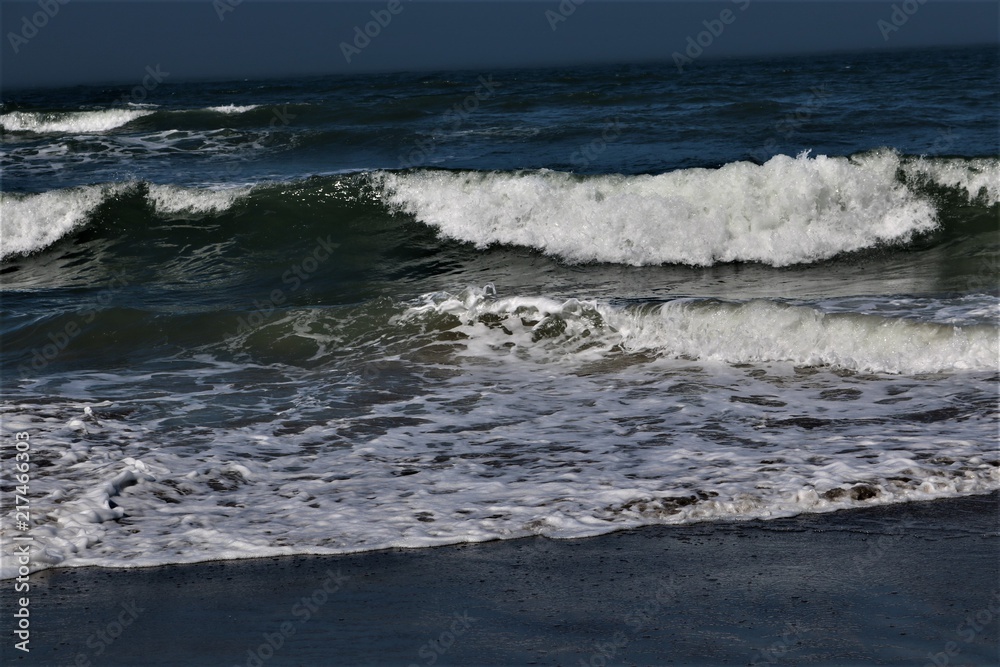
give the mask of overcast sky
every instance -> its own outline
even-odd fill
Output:
[[[1000,32],[1000,4],[993,0],[894,0],[889,2],[725,0],[721,2],[578,0],[467,1],[385,0],[378,2],[321,2],[238,0],[93,1],[89,0],[4,0],[0,5],[3,37],[0,86],[11,88],[88,83],[127,83],[140,80],[147,65],[170,73],[170,80],[254,78],[377,71],[517,67],[603,62],[670,61],[674,52],[682,52],[704,31],[714,29],[719,35],[702,34],[706,57],[925,47],[944,45],[997,43]],[[385,25],[367,25],[371,37],[358,37],[357,31],[380,17]]]

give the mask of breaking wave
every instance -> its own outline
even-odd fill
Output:
[[[155,111],[145,110],[105,109],[94,111],[50,112],[29,112],[15,111],[0,116],[0,126],[7,132],[59,133],[75,133],[80,134],[106,132],[125,125],[139,118],[153,114]]]
[[[1000,171],[996,160],[918,160],[908,164],[892,151],[883,151],[850,158],[800,155],[796,158],[780,155],[761,165],[745,162],[730,163],[719,169],[687,169],[656,175],[583,177],[545,170],[520,172],[471,172],[425,171],[377,174],[387,204],[439,230],[444,236],[485,247],[496,244],[526,246],[571,262],[609,262],[636,266],[668,263],[707,266],[722,262],[757,262],[777,266],[821,261],[846,252],[905,242],[938,226],[937,210],[932,200],[897,177],[901,173],[964,190],[969,197],[985,196],[988,204],[996,204],[1000,196]]]
[[[0,258],[29,254],[52,244],[85,224],[99,206],[129,192],[142,192],[156,213],[162,215],[187,213],[200,214],[216,213],[227,209],[240,197],[248,193],[251,188],[235,188],[223,190],[198,189],[134,182],[75,187],[34,194],[0,193],[0,234],[3,238]]]
[[[942,213],[951,204],[940,197],[942,187],[953,199],[988,208],[1000,203],[1000,163],[995,159],[934,159],[903,157],[888,150],[851,157],[778,156],[762,165],[739,161],[716,169],[684,169],[657,175],[613,175],[583,176],[547,170],[506,172],[426,170],[353,172],[221,189],[213,186],[198,188],[128,182],[70,188],[37,194],[3,194],[5,244],[2,257],[39,251],[85,223],[96,207],[131,189],[142,188],[159,215],[219,213],[246,195],[264,210],[283,210],[295,220],[321,209],[331,223],[352,206],[379,207],[387,217],[410,218],[436,229],[442,237],[485,248],[497,245],[528,247],[570,263],[601,262],[636,266],[670,264],[702,266],[733,262],[753,262],[778,267],[824,261],[848,253],[886,246],[900,247],[956,223]],[[977,231],[956,229],[958,235]],[[265,224],[281,222],[270,217]]]
[[[955,325],[858,313],[829,313],[810,306],[797,306],[774,301],[725,302],[711,299],[676,299],[668,302],[620,307],[604,302],[573,299],[562,301],[541,297],[493,297],[489,290],[470,289],[459,295],[444,293],[429,294],[400,317],[400,321],[446,319],[437,323],[438,328],[463,334],[464,354],[493,358],[498,353],[548,361],[558,358],[599,359],[615,351],[729,363],[788,362],[802,366],[830,366],[856,371],[902,374],[996,370],[1000,361],[998,329],[994,324]]]

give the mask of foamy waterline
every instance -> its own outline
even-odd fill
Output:
[[[936,406],[931,394],[966,395],[987,383],[984,377],[944,377],[927,387],[890,377],[849,382],[831,374],[802,378],[776,367],[760,367],[769,377],[719,369],[707,373],[684,363],[665,362],[585,373],[531,372],[531,366],[512,358],[501,367],[470,364],[424,397],[392,396],[353,415],[288,430],[279,418],[238,426],[158,426],[157,420],[114,416],[137,408],[148,414],[154,406],[140,397],[93,405],[92,416],[78,400],[4,406],[3,430],[32,433],[32,461],[46,463],[32,475],[33,570],[56,566],[132,567],[293,554],[339,554],[395,547],[413,548],[539,535],[576,539],[644,525],[775,518],[803,513],[984,493],[1000,488],[1000,466],[987,434],[995,434],[995,422],[972,411],[961,421],[923,420],[906,412]],[[237,369],[229,363],[197,371],[198,393],[155,397],[174,410],[206,405]],[[280,412],[293,423],[305,416],[316,386],[291,384],[301,396]],[[2,577],[15,576],[12,541],[5,538]],[[13,510],[0,518],[0,535],[19,534]],[[109,373],[76,375],[76,382],[108,385]],[[137,375],[119,378],[142,388],[149,384]],[[351,390],[367,392],[368,379]],[[337,436],[354,433],[347,444]]]

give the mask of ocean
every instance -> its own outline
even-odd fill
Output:
[[[33,569],[60,566],[128,567],[291,554],[331,554],[524,537],[581,538],[644,525],[758,519],[986,493],[1000,489],[997,407],[1000,297],[1000,63],[995,47],[882,53],[697,61],[679,73],[673,62],[528,70],[386,74],[259,81],[173,82],[166,64],[135,85],[4,91],[0,108],[2,187],[2,460],[11,472],[22,436],[31,463],[25,485],[5,475],[2,514],[4,577],[16,575],[13,537],[31,537]]]

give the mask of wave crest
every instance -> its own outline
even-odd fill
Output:
[[[579,361],[596,360],[616,351],[729,363],[789,362],[801,366],[828,366],[857,371],[902,374],[995,370],[1000,362],[998,327],[989,324],[955,325],[854,313],[827,313],[813,307],[760,300],[738,303],[704,299],[676,299],[665,303],[618,307],[602,301],[556,300],[544,297],[493,297],[486,291],[473,288],[459,295],[440,293],[424,295],[423,302],[408,309],[397,321],[430,321],[443,315],[451,320],[437,323],[439,328],[461,332],[464,354],[485,357],[512,355],[544,362],[570,357]]]
[[[440,230],[444,236],[484,247],[502,243],[533,248],[570,262],[609,262],[636,266],[670,263],[707,266],[722,262],[750,261],[779,266],[821,261],[846,252],[909,241],[914,235],[934,230],[939,224],[934,204],[896,178],[904,162],[895,152],[884,151],[853,157],[776,156],[763,165],[737,161],[716,169],[686,169],[658,175],[583,177],[545,170],[526,172],[472,172],[420,171],[376,174],[375,181],[388,205]],[[997,162],[984,160],[978,167],[917,162],[910,168],[945,185],[961,186],[973,195],[985,187],[995,203],[997,186],[989,181]]]
[[[123,126],[139,118],[153,114],[155,111],[145,110],[104,109],[96,111],[46,112],[25,112],[17,111],[0,115],[0,127],[9,132],[56,133],[101,133]]]
[[[115,197],[134,191],[141,191],[149,204],[158,215],[219,213],[227,209],[253,189],[248,187],[219,190],[189,188],[133,182],[74,187],[33,194],[0,193],[0,235],[4,239],[0,251],[0,259],[29,254],[49,246],[86,223],[97,207]]]

